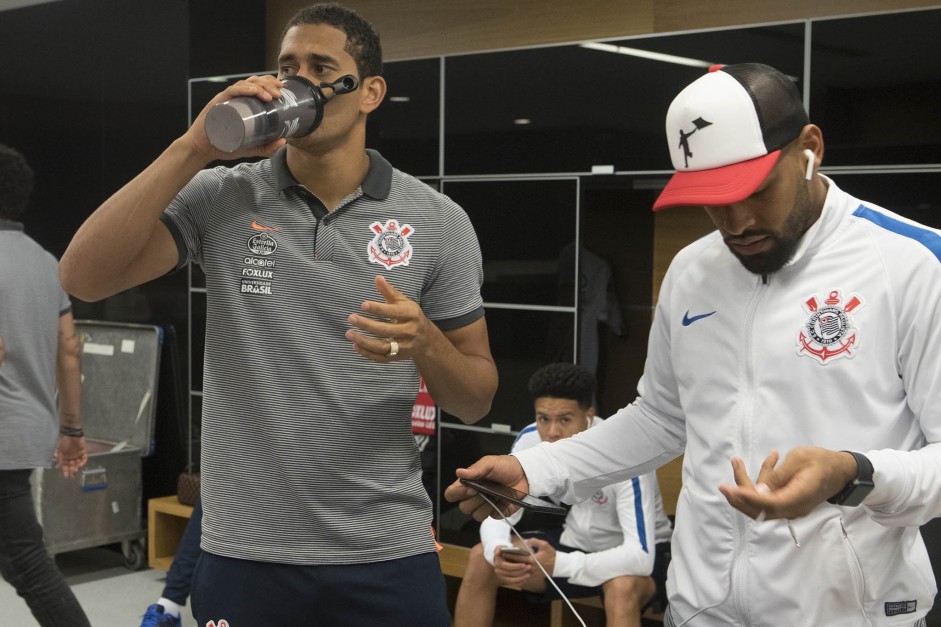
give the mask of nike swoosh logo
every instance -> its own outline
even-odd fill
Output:
[[[254,230],[267,231],[279,231],[282,229],[279,227],[269,227],[261,225],[253,220],[251,226]]]
[[[696,321],[701,319],[706,318],[716,313],[716,311],[696,315],[692,316],[689,316],[689,311],[688,309],[684,316],[682,322],[683,326],[688,326]]]

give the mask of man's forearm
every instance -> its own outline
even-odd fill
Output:
[[[430,394],[436,403],[444,411],[457,417],[467,424],[473,424],[489,413],[496,384],[495,369],[493,363],[479,357],[459,356],[453,362],[436,367],[421,369],[424,378]]]
[[[59,325],[56,372],[60,418],[60,426],[70,428],[81,428],[81,423],[80,411],[81,407],[81,347],[75,330],[73,318],[71,313],[66,313],[60,318]]]
[[[431,341],[425,350],[415,355],[414,360],[427,385],[429,393],[442,410],[456,416],[468,425],[476,422],[489,413],[498,382],[497,369],[490,352],[485,320],[482,318],[463,328],[444,332],[432,325]]]
[[[80,402],[81,397],[80,364],[78,356],[64,359],[58,369],[58,378],[60,426],[75,428],[81,427]]]
[[[77,231],[60,261],[60,278],[66,291],[86,301],[95,301],[160,276],[173,268],[175,261],[165,242],[155,242],[160,216],[175,196],[206,164],[206,156],[190,149],[184,137],[176,141],[147,168],[103,203]]]

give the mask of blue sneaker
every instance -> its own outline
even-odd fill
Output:
[[[140,627],[182,627],[182,622],[181,617],[176,617],[164,613],[164,606],[157,604],[153,604],[148,607],[146,612],[143,617]]]

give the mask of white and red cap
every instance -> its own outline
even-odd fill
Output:
[[[672,162],[676,171],[654,204],[654,211],[678,205],[725,205],[741,201],[750,196],[767,176],[779,158],[781,149],[798,136],[809,120],[796,87],[790,79],[772,67],[760,64],[738,64],[726,66],[713,66],[709,72],[683,89],[672,102],[666,117],[666,131]]]

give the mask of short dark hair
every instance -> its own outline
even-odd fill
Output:
[[[355,59],[360,79],[370,76],[381,76],[383,69],[382,53],[379,36],[370,23],[355,12],[337,3],[322,3],[308,6],[298,11],[287,23],[282,33],[280,41],[282,42],[289,29],[295,26],[307,24],[327,24],[345,33],[347,38],[346,51]]]
[[[529,379],[528,390],[533,400],[543,397],[551,397],[575,400],[583,410],[592,407],[596,383],[594,375],[586,369],[573,363],[550,363],[536,371]]]
[[[0,144],[0,219],[17,220],[23,215],[26,209],[33,189],[34,175],[22,154],[10,147]]]

